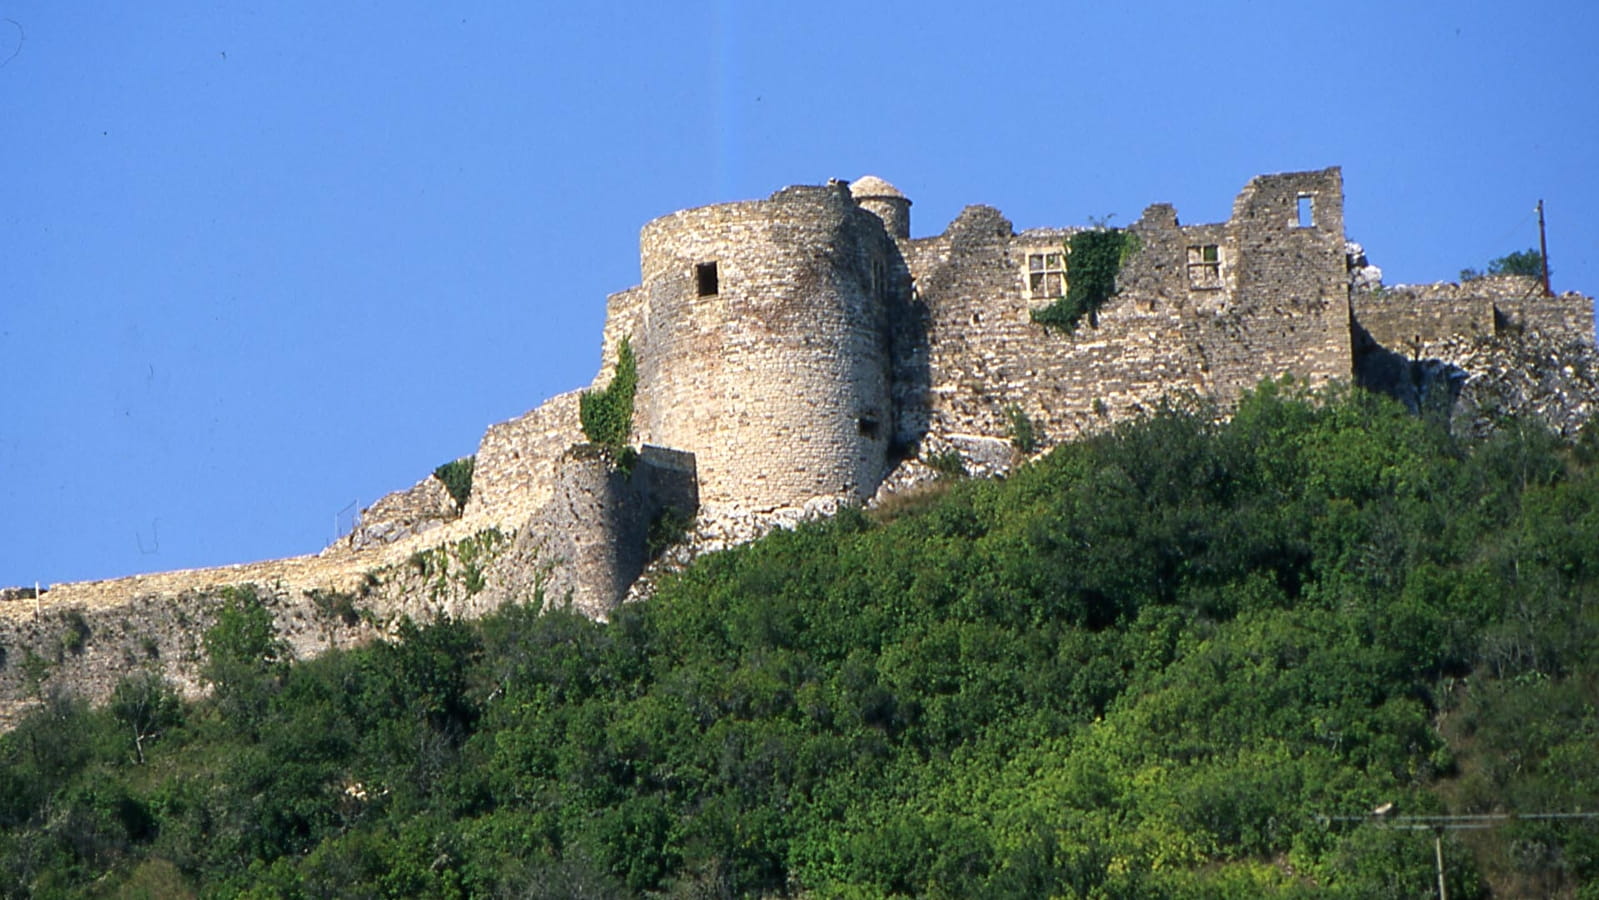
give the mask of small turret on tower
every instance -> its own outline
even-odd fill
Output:
[[[909,209],[911,201],[890,183],[876,176],[866,175],[850,184],[851,194],[859,206],[881,219],[889,235],[897,239],[908,239],[910,226]]]

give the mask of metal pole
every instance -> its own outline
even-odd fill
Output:
[[[1542,284],[1545,296],[1553,296],[1550,280],[1547,246],[1546,241],[1544,213],[1544,204],[1542,199],[1539,199],[1537,207],[1539,221],[1540,243],[1540,254],[1542,266]]]
[[[1439,828],[1435,832],[1435,855],[1437,870],[1439,900],[1447,900],[1444,867],[1441,846],[1441,841],[1443,829]]]

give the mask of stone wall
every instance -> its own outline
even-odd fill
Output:
[[[607,298],[606,317],[602,335],[602,349],[600,369],[591,383],[591,389],[602,389],[609,381],[617,361],[618,349],[622,338],[643,333],[646,327],[646,304],[647,292],[641,287],[637,286],[612,294]]]
[[[435,475],[429,475],[408,490],[387,495],[362,511],[360,522],[342,542],[349,548],[358,550],[393,542],[409,535],[423,533],[459,517],[461,510],[444,484]]]
[[[1176,310],[1168,305],[1133,302],[1125,297],[1115,298],[1071,336],[1033,323],[1031,312],[1054,301],[1052,296],[1032,296],[1024,279],[1029,253],[1060,253],[1070,231],[1038,230],[1015,234],[1009,221],[990,207],[969,207],[938,237],[914,242],[905,255],[915,275],[918,297],[926,305],[929,391],[928,435],[941,439],[971,435],[1008,437],[1016,411],[1038,422],[1037,437],[1044,446],[1102,427],[1113,417],[1127,416],[1170,389],[1198,385],[1192,357],[1173,341],[1177,327]]]
[[[555,397],[520,417],[489,427],[481,441],[476,456],[472,490],[464,512],[464,518],[483,523],[503,524],[515,528],[550,500],[558,459],[569,447],[584,440],[578,414],[579,392],[573,391]]]
[[[1350,377],[1353,369],[1341,173],[1336,167],[1320,171],[1258,176],[1239,194],[1226,230],[1237,255],[1236,281],[1225,309],[1210,317],[1202,340],[1212,363],[1215,394],[1226,402],[1265,378],[1291,374],[1317,384]]]
[[[96,607],[57,603],[45,606],[39,614],[0,616],[0,732],[6,729],[44,697],[64,692],[97,704],[107,701],[121,680],[145,671],[159,674],[185,696],[198,697],[205,693],[203,635],[213,624],[226,595],[221,589],[189,590],[178,594],[132,593],[115,604]],[[341,617],[333,606],[305,592],[278,585],[263,584],[252,588],[273,617],[278,636],[296,658],[310,658],[327,649],[371,639],[376,633],[370,619]]]
[[[415,534],[363,551],[351,550],[268,562],[56,586],[36,597],[0,600],[0,732],[45,696],[58,692],[73,693],[93,703],[105,702],[120,680],[147,671],[158,673],[189,698],[205,693],[203,635],[214,623],[217,610],[232,592],[250,590],[273,617],[275,633],[295,658],[307,659],[329,649],[367,642],[390,634],[402,616],[425,623],[439,616],[479,616],[507,601],[530,599],[503,589],[490,590],[493,570],[510,536],[493,529],[465,534],[457,521],[420,536]]]
[[[603,451],[592,445],[579,445],[561,457],[549,505],[528,524],[521,541],[538,545],[541,556],[550,563],[545,589],[546,603],[567,604],[591,618],[604,619],[625,594],[627,588],[645,567],[646,510],[634,480],[616,468]]]
[[[945,441],[970,436],[1007,437],[1018,413],[1036,422],[1035,437],[1044,445],[1072,439],[1138,413],[1172,392],[1193,391],[1229,401],[1261,379],[1293,374],[1315,384],[1350,376],[1352,369],[1339,171],[1333,170],[1256,178],[1240,194],[1228,223],[1183,227],[1170,205],[1152,205],[1131,228],[1136,247],[1119,278],[1117,295],[1069,335],[1032,323],[1031,312],[1054,301],[1052,291],[1035,292],[1028,276],[1030,256],[1061,252],[1073,229],[1036,229],[1017,234],[997,209],[968,207],[941,236],[902,243],[926,318],[929,378],[926,434]],[[1301,196],[1313,202],[1313,217],[1303,226],[1296,217]],[[1209,246],[1214,263],[1194,262],[1193,255]],[[906,403],[914,421],[916,399]]]
[[[1442,284],[1419,286],[1404,286],[1351,292],[1351,307],[1355,324],[1362,333],[1362,338],[1383,347],[1402,352],[1448,336],[1490,336],[1496,332],[1491,297],[1475,292],[1469,283],[1463,292],[1460,285]]]
[[[477,603],[487,610],[505,603],[571,604],[586,614],[603,620],[627,596],[628,590],[647,565],[650,526],[668,507],[679,517],[692,521],[697,511],[697,482],[693,455],[651,446],[643,446],[630,474],[620,473],[593,447],[579,445],[563,455],[551,501],[521,527],[508,547],[494,558],[487,572],[487,586]]]
[[[494,572],[495,590],[506,594],[505,598],[530,603],[540,591],[544,604],[568,604],[591,618],[607,619],[649,562],[648,536],[651,525],[668,509],[691,522],[699,508],[693,455],[646,445],[628,472],[620,470],[606,452],[592,445],[577,445],[561,456],[550,502],[522,528],[508,554]]]
[[[1593,343],[1594,333],[1593,299],[1574,292],[1567,292],[1554,297],[1532,296],[1523,291],[1514,297],[1503,297],[1494,303],[1503,330],[1515,334],[1538,334],[1550,339],[1565,342]]]
[[[1365,338],[1391,351],[1407,353],[1423,345],[1458,337],[1481,337],[1502,334],[1532,332],[1557,341],[1593,341],[1593,319],[1592,300],[1574,292],[1546,298],[1537,279],[1521,276],[1490,276],[1457,284],[1408,285],[1352,291],[1351,302],[1354,317]]]

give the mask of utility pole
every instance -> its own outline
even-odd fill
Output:
[[[1547,245],[1546,241],[1544,211],[1544,201],[1539,199],[1537,206],[1540,240],[1540,255],[1542,267],[1542,284],[1545,297],[1553,296],[1550,279]]]
[[[1434,828],[1435,840],[1435,857],[1437,870],[1438,888],[1440,900],[1447,900],[1447,895],[1445,883],[1445,874],[1441,846],[1441,842],[1444,829],[1441,825]]]
[[[1591,821],[1599,819],[1599,812],[1480,813],[1476,814],[1393,815],[1394,803],[1385,803],[1365,815],[1331,816],[1323,818],[1325,822],[1363,823],[1397,830],[1430,831],[1434,833],[1435,860],[1439,900],[1447,900],[1445,871],[1442,850],[1442,838],[1445,831],[1490,829],[1512,821]]]

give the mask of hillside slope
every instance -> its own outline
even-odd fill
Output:
[[[156,677],[127,679],[104,711],[57,697],[0,740],[0,883],[11,896],[535,896],[1094,897],[1425,896],[1435,882],[1430,835],[1342,819],[1392,801],[1404,813],[1591,810],[1599,793],[1599,447],[1588,430],[1571,446],[1536,426],[1512,423],[1474,444],[1365,392],[1308,401],[1264,387],[1222,424],[1206,408],[1170,409],[1052,454],[1001,482],[946,481],[869,515],[856,512],[704,558],[601,625],[567,612],[537,613],[538,596],[476,622],[442,619],[378,644],[292,664],[266,610],[247,589],[226,597],[204,639],[211,698],[185,706]],[[1514,822],[1444,843],[1450,897],[1587,896],[1599,881],[1599,823]]]

